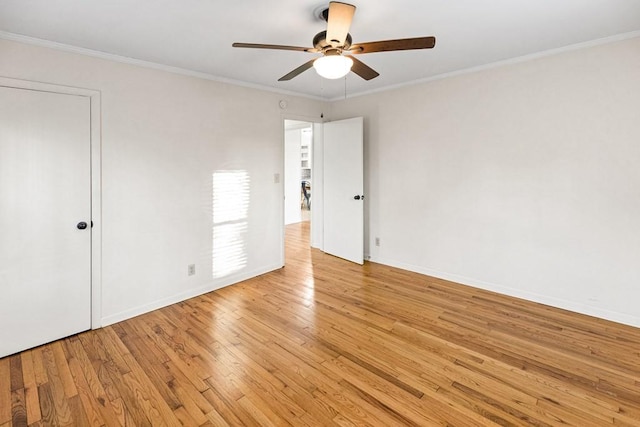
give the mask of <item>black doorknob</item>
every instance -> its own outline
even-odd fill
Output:
[[[360,200],[361,198],[361,196],[360,195],[356,195],[355,197],[354,195],[354,200]]]
[[[77,225],[77,227],[78,229],[83,230],[87,228],[87,223],[85,222],[79,222]]]

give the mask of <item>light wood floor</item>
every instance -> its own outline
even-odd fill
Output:
[[[0,426],[43,425],[113,426],[124,425],[237,425],[350,426],[441,425],[464,426],[507,425],[640,426],[640,330],[539,305],[376,264],[354,265],[308,248],[308,223],[287,227],[287,266],[281,270],[111,326],[82,334],[0,360]]]

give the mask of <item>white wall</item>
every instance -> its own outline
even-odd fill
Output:
[[[640,325],[640,45],[638,38],[413,86],[332,103],[331,120],[361,115],[365,116],[366,200],[368,233],[366,246],[372,260],[629,324]],[[373,246],[374,237],[381,237],[381,247]]]
[[[301,222],[301,144],[302,134],[301,129],[285,130],[284,148],[285,154],[284,176],[285,178],[285,203],[284,223],[288,224]]]
[[[101,90],[102,97],[102,188],[103,224],[103,252],[102,324],[107,324],[280,267],[282,263],[283,192],[281,183],[274,183],[274,174],[283,172],[283,113],[305,116],[319,117],[324,107],[321,102],[250,89],[19,43],[0,40],[0,76]],[[212,177],[215,172],[227,170],[247,171],[250,180],[247,228],[242,234],[244,266],[225,277],[214,279],[212,275]],[[196,264],[196,276],[187,277],[187,264]],[[286,99],[288,107],[284,113],[278,106],[279,99]]]

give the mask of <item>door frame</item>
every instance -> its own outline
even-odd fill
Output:
[[[101,93],[95,90],[10,78],[0,76],[0,86],[4,87],[79,96],[88,98],[90,102],[90,128],[91,206],[91,220],[93,224],[91,230],[91,329],[101,328],[102,320],[102,269],[102,253],[101,180]]]

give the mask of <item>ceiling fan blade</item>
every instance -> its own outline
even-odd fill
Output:
[[[334,47],[344,46],[345,42],[355,11],[356,7],[352,5],[344,3],[332,1],[329,5],[329,10],[327,22],[327,27],[326,40]]]
[[[314,48],[308,48],[295,46],[277,45],[265,44],[243,43],[236,43],[238,42],[232,44],[233,47],[244,48],[270,49],[284,50],[299,51],[314,53],[318,52],[318,49]]]
[[[426,49],[433,48],[436,42],[435,37],[430,36],[428,37],[423,37],[391,40],[371,42],[353,44],[348,51],[353,54],[360,54],[389,51],[395,51],[419,49]]]
[[[292,79],[307,70],[313,67],[313,64],[315,60],[316,59],[312,59],[304,64],[285,75],[279,79],[277,80],[280,81],[287,81]]]
[[[354,73],[358,75],[362,78],[367,81],[379,76],[379,73],[374,70],[363,62],[352,56],[350,57],[353,61],[353,65],[351,69]]]

